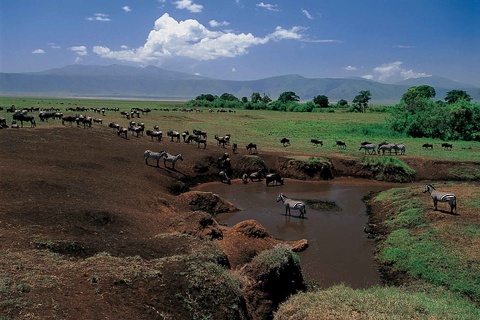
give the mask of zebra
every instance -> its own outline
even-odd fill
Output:
[[[382,151],[382,155],[385,155],[385,151],[388,151],[390,156],[393,148],[395,151],[395,144],[390,143],[388,144],[384,144],[379,146],[377,152],[379,155],[381,150]]]
[[[281,193],[277,196],[276,201],[278,202],[282,201],[285,206],[286,210],[286,215],[288,214],[290,217],[290,209],[299,210],[300,214],[299,217],[304,218],[304,216],[306,212],[306,206],[304,202],[291,199],[286,196],[282,193]]]
[[[166,162],[171,162],[172,164],[172,169],[175,169],[175,164],[178,160],[182,160],[183,162],[183,158],[181,154],[174,155],[168,154],[170,153],[165,152],[163,156],[164,161],[164,165],[166,168]]]
[[[146,165],[148,165],[148,160],[149,158],[156,159],[157,163],[157,167],[159,167],[159,160],[164,157],[164,155],[167,153],[164,151],[158,152],[154,152],[150,150],[146,150],[144,153],[144,156]]]
[[[376,154],[376,145],[374,144],[362,144],[359,149],[359,150],[364,149],[365,153],[366,155],[368,151],[369,154]]]
[[[406,150],[406,146],[403,144],[395,144],[393,147],[395,151],[395,153],[396,155],[399,151],[400,153],[400,155],[405,155]]]
[[[429,193],[433,200],[434,204],[434,210],[437,210],[437,203],[440,202],[448,202],[450,206],[452,215],[455,208],[455,213],[456,211],[456,197],[453,193],[441,192],[436,190],[432,185],[428,184],[427,186],[426,184],[423,190],[423,193],[429,192]]]

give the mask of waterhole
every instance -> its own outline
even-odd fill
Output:
[[[399,185],[375,181],[349,178],[337,178],[330,181],[299,181],[286,179],[284,186],[266,186],[264,181],[244,184],[240,181],[233,181],[231,185],[213,182],[198,186],[195,190],[214,192],[231,202],[241,210],[240,212],[216,215],[217,222],[230,226],[247,219],[255,219],[260,223],[276,238],[287,240],[307,239],[310,246],[303,252],[299,253],[302,271],[306,278],[313,280],[321,287],[325,288],[337,284],[343,283],[353,288],[364,288],[382,283],[374,259],[374,240],[368,239],[362,228],[367,224],[366,207],[362,199],[371,191],[385,190]],[[292,199],[303,200],[307,203],[307,212],[304,220],[298,217],[298,211],[292,210],[291,216],[285,215],[285,208],[281,202],[276,202],[276,197],[281,192]],[[324,207],[318,203],[331,204]]]

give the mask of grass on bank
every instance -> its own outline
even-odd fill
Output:
[[[375,201],[387,203],[389,208],[385,224],[392,230],[379,249],[379,259],[382,264],[390,265],[394,272],[406,272],[411,278],[422,280],[437,286],[443,286],[455,293],[468,298],[480,306],[480,219],[477,214],[480,204],[476,199],[480,191],[480,187],[476,185],[448,185],[441,188],[453,190],[457,197],[459,215],[451,215],[441,211],[432,211],[432,201],[428,195],[426,202],[421,192],[421,188],[415,187],[387,190],[376,197]],[[443,203],[439,203],[438,207],[442,210],[448,208],[442,208]]]
[[[446,151],[441,148],[442,141],[435,139],[411,138],[388,129],[385,118],[390,114],[386,112],[351,113],[336,109],[335,112],[315,112],[309,113],[256,110],[235,110],[235,112],[209,112],[206,108],[201,112],[193,112],[171,111],[174,108],[183,109],[186,103],[177,101],[153,101],[90,99],[0,97],[0,106],[5,109],[0,111],[0,117],[5,117],[10,125],[12,113],[6,113],[6,108],[14,105],[19,109],[28,107],[57,108],[65,114],[76,114],[65,109],[78,107],[93,108],[109,108],[118,107],[122,111],[130,111],[131,107],[157,109],[149,114],[132,120],[145,123],[147,130],[157,124],[163,132],[171,129],[179,131],[198,129],[209,133],[209,139],[213,141],[213,135],[232,134],[232,141],[238,143],[240,148],[251,142],[256,143],[261,151],[280,151],[286,153],[301,153],[319,157],[329,154],[338,153],[351,156],[362,156],[364,151],[358,150],[361,142],[368,141],[377,144],[384,141],[406,144],[406,156],[421,156],[434,159],[462,161],[480,161],[480,142],[453,141],[453,151]],[[125,127],[129,121],[121,116],[119,112],[106,112],[105,117],[93,112],[84,112],[90,116],[104,119],[103,125],[94,125],[107,128],[109,122],[117,122]],[[59,120],[40,121],[37,116],[37,128],[54,127],[63,127]],[[346,150],[336,148],[336,140],[344,140],[347,145]],[[324,146],[315,146],[309,141],[313,138],[323,140]],[[290,138],[291,146],[283,147],[280,141],[284,137]],[[421,146],[425,143],[434,143],[434,150],[424,150]],[[478,172],[460,174],[480,175]],[[161,111],[168,107],[170,111]]]

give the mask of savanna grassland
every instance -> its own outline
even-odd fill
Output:
[[[63,126],[60,120],[40,121],[36,116],[37,128],[0,129],[0,319],[110,318],[147,319],[401,319],[480,319],[480,187],[477,182],[480,176],[480,144],[476,142],[453,141],[453,151],[442,150],[440,140],[411,138],[391,131],[386,123],[387,112],[348,113],[343,111],[302,113],[243,110],[183,112],[184,102],[83,99],[17,98],[0,97],[0,115],[11,125],[12,114],[5,111],[8,106],[58,109],[66,115],[84,114],[104,120],[90,128]],[[382,165],[385,171],[401,172],[416,182],[427,180],[440,190],[454,192],[458,199],[458,213],[450,214],[446,203],[439,204],[439,211],[434,211],[431,198],[422,192],[423,183],[406,184],[369,197],[370,219],[376,241],[376,258],[385,286],[353,290],[343,285],[321,290],[310,284],[285,302],[272,299],[261,283],[285,281],[281,273],[294,276],[299,257],[278,245],[279,239],[268,238],[268,231],[255,226],[255,237],[239,236],[237,230],[253,228],[251,223],[227,231],[214,223],[214,215],[189,207],[189,186],[216,179],[216,159],[226,151],[236,161],[249,156],[244,146],[251,142],[258,144],[258,155],[271,168],[280,171],[275,165],[281,157],[313,162],[324,158],[332,162],[337,175],[380,179],[386,176],[366,174]],[[147,130],[157,124],[164,133],[164,141],[153,141],[147,136],[120,138],[107,126],[110,121],[127,127],[128,121],[117,112],[106,111],[105,115],[65,110],[76,107],[95,108],[149,108],[153,111],[132,120],[145,123]],[[165,139],[165,132],[170,129],[180,131],[198,129],[208,132],[208,146],[205,150]],[[391,156],[365,155],[358,147],[362,141],[404,143],[407,155]],[[147,149],[184,154],[184,159],[175,170],[144,163],[143,151]],[[230,134],[240,148],[237,155],[216,145],[214,135]],[[243,242],[249,259],[232,259],[220,248],[235,247],[241,252]],[[247,261],[245,268],[231,268],[229,261]],[[335,144],[337,140],[346,141],[347,149],[339,149]],[[312,138],[323,140],[324,146],[312,146]],[[423,150],[423,143],[434,143],[434,150]],[[291,145],[284,147],[279,141],[289,137]],[[259,269],[266,270],[260,275],[251,275]]]

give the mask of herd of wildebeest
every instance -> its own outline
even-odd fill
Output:
[[[12,112],[11,126],[7,124],[7,119],[0,117],[0,129],[9,128],[23,128],[24,122],[29,123],[31,128],[37,127],[35,117],[28,113],[38,112],[38,119],[43,122],[52,119],[60,119],[63,126],[75,126],[86,128],[91,128],[93,124],[104,124],[101,118],[84,115],[85,112],[93,112],[99,115],[105,115],[106,111],[119,112],[122,118],[128,119],[128,124],[123,126],[115,122],[109,122],[108,127],[120,137],[128,139],[129,132],[138,138],[145,135],[154,140],[163,141],[163,133],[157,125],[150,129],[146,129],[143,122],[134,121],[135,118],[140,119],[142,115],[150,113],[153,109],[145,108],[131,108],[130,112],[124,111],[120,112],[119,108],[87,108],[83,107],[67,108],[66,111],[72,111],[73,115],[65,115],[58,109],[51,108],[49,109],[29,108],[18,110],[13,106],[6,109],[7,113]],[[166,133],[171,142],[183,142],[189,144],[196,144],[198,148],[207,149],[207,132],[193,128],[192,133],[186,130],[182,132],[169,129]],[[406,155],[406,148],[404,144],[381,142],[377,145],[368,141],[360,142],[359,151],[364,149],[364,154],[375,155],[385,154]],[[251,181],[260,181],[265,177],[266,185],[284,185],[284,178],[278,173],[267,173],[263,167],[257,170],[243,173],[241,179],[245,184]],[[181,154],[171,154],[166,151],[155,152],[147,149],[144,153],[144,159],[147,166],[149,158],[155,160],[158,168],[159,161],[163,160],[166,169],[167,163],[171,163],[170,169],[175,170],[176,161],[184,159]],[[220,169],[219,176],[221,182],[230,184],[233,173],[231,161],[228,151],[224,153],[218,160]],[[282,201],[286,208],[286,213],[290,214],[290,209],[298,209],[302,218],[305,213],[305,203],[291,199],[280,193],[276,202]],[[448,201],[452,208],[452,213],[455,206],[455,196],[452,194],[436,192],[433,187],[423,190],[429,192],[434,200],[435,208],[438,201],[443,202]],[[222,136],[215,134],[216,145],[223,149],[231,148],[233,154],[238,153],[238,144],[231,142],[232,134],[226,134]],[[257,145],[253,142],[245,146],[248,154],[258,154]],[[335,145],[340,149],[347,149],[346,141],[336,140]],[[323,146],[325,141],[313,138],[309,141],[315,146]],[[284,147],[291,146],[291,140],[285,137],[279,140]],[[172,111],[192,112],[202,110],[192,109],[172,109]],[[441,147],[447,150],[452,150],[452,144],[444,142]],[[426,143],[421,146],[425,149],[434,149],[433,144]],[[164,108],[155,110],[170,111]]]

